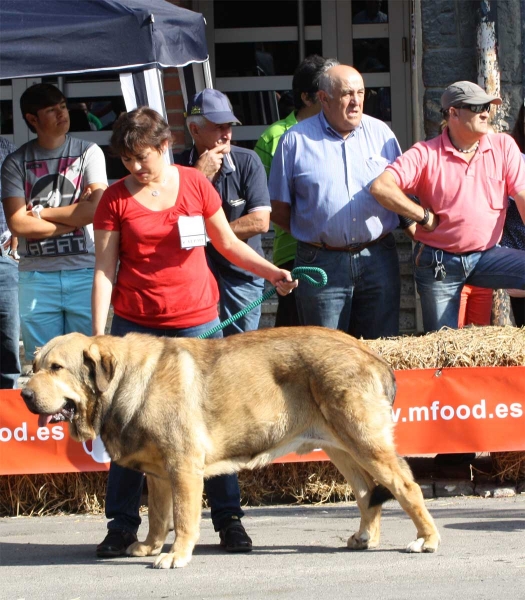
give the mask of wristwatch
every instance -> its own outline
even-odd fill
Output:
[[[41,218],[40,214],[44,207],[43,206],[39,204],[32,207],[31,211],[33,216],[37,218],[41,219]]]
[[[423,218],[419,221],[416,222],[421,226],[425,226],[428,222],[430,218],[430,212],[428,208],[425,208],[424,210],[424,214]]]

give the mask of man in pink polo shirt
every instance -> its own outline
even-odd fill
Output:
[[[457,329],[461,290],[465,283],[480,287],[525,289],[525,251],[504,248],[497,245],[501,239],[509,197],[513,197],[525,222],[525,166],[518,147],[509,135],[488,134],[490,104],[501,104],[501,98],[487,95],[482,88],[472,82],[460,81],[448,86],[441,98],[442,113],[448,124],[441,135],[429,141],[417,143],[388,167],[371,185],[371,192],[382,206],[417,222],[413,259],[417,288],[420,295],[425,332],[437,330],[444,326]],[[414,203],[406,194],[416,195],[421,204]]]

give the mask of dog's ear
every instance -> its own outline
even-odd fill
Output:
[[[105,392],[108,388],[114,374],[116,366],[116,360],[114,356],[100,347],[98,344],[93,343],[83,352],[84,356],[84,361],[92,373],[96,388],[101,392]]]
[[[36,347],[34,351],[34,356],[32,366],[32,373],[36,373],[38,369],[38,365],[42,348],[43,347]]]

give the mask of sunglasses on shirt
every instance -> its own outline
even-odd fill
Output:
[[[491,104],[490,102],[485,104],[463,104],[453,107],[459,109],[467,109],[476,114],[481,114],[481,113],[490,111]]]

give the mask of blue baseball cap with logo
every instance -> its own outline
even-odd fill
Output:
[[[241,125],[241,122],[235,116],[232,111],[232,106],[227,96],[220,91],[210,88],[206,88],[195,95],[188,101],[186,117],[193,116],[202,116],[216,124],[233,123]]]

